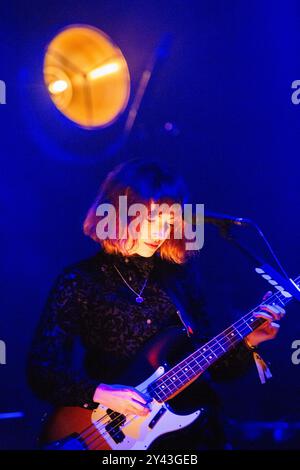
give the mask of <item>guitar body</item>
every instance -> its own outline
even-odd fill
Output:
[[[198,385],[198,378],[220,358],[238,344],[243,339],[267,320],[256,317],[255,313],[260,307],[259,305],[229,327],[206,343],[196,347],[188,337],[184,328],[171,327],[162,332],[147,343],[132,365],[112,382],[132,386],[151,396],[150,411],[147,417],[132,415],[122,415],[101,405],[91,412],[85,408],[67,407],[57,410],[48,421],[42,436],[44,447],[49,449],[76,450],[138,450],[147,449],[161,439],[163,439],[164,449],[174,447],[166,442],[163,436],[183,430],[190,425],[193,429],[188,431],[188,442],[186,448],[191,448],[193,435],[196,436],[196,444],[197,448],[203,428],[201,419],[201,428],[192,425],[200,416],[204,417],[203,408],[199,408],[199,396],[210,408],[211,400],[207,401],[206,393],[201,382],[201,390],[197,387],[195,392],[193,388]],[[285,294],[280,291],[268,298],[268,302],[285,306],[293,296],[287,292]],[[299,277],[295,281],[300,288]],[[183,442],[179,436],[177,441]]]
[[[133,415],[121,415],[100,404],[97,408],[91,411],[81,407],[65,407],[57,409],[46,423],[41,438],[44,448],[56,450],[137,450],[148,449],[152,443],[164,434],[183,429],[195,421],[202,413],[203,409],[196,409],[192,412],[180,414],[174,412],[171,406],[176,400],[175,395],[167,402],[153,400],[150,404],[151,412],[145,417]],[[115,383],[133,386],[143,392],[147,392],[147,386],[164,374],[169,367],[193,347],[183,328],[171,327],[158,335],[148,343],[136,360],[122,375],[116,378]]]

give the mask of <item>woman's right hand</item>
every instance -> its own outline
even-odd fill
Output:
[[[111,385],[100,383],[96,390],[93,399],[94,402],[99,403],[113,410],[122,414],[133,414],[142,416],[146,416],[150,410],[148,404],[151,400],[151,397],[139,391],[133,387],[117,384]]]

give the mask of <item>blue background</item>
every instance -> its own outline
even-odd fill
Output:
[[[82,234],[82,222],[102,179],[115,163],[136,156],[154,156],[177,166],[193,192],[194,200],[213,210],[252,218],[260,224],[290,275],[296,277],[300,272],[299,245],[299,151],[300,107],[291,102],[291,83],[300,77],[300,56],[298,50],[300,39],[300,6],[298,1],[277,2],[261,1],[145,1],[125,0],[32,2],[14,2],[1,7],[0,50],[0,77],[7,85],[7,104],[0,106],[0,142],[1,162],[0,185],[1,229],[1,304],[0,337],[7,345],[7,364],[0,366],[0,412],[23,411],[24,419],[0,420],[0,449],[34,447],[42,413],[47,407],[33,396],[25,381],[25,361],[33,332],[53,280],[65,266],[95,253],[97,246]],[[118,44],[127,60],[132,82],[131,103],[143,70],[165,34],[169,34],[171,46],[165,58],[158,65],[150,83],[134,128],[126,147],[120,150],[120,137],[127,112],[114,125],[104,130],[90,131],[81,129],[62,116],[51,102],[43,85],[42,66],[45,47],[60,29],[74,23],[85,23],[102,29]],[[291,427],[287,434],[281,432],[280,424],[300,422],[299,383],[300,366],[291,363],[292,341],[300,339],[299,304],[294,303],[289,308],[277,340],[262,347],[264,357],[270,360],[274,377],[267,385],[260,385],[255,370],[242,380],[220,386],[229,420],[229,430],[235,445],[249,448],[298,446]],[[259,302],[268,287],[254,272],[253,267],[243,255],[221,238],[214,227],[206,227],[204,247],[199,256],[199,267],[202,271],[208,310],[216,333]],[[255,234],[239,228],[254,247],[262,247]],[[258,422],[277,424],[273,430],[260,434]],[[172,122],[176,131],[168,132],[163,128],[166,122]]]

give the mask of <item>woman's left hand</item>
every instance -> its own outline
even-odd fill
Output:
[[[278,322],[282,319],[286,312],[283,308],[276,304],[268,305],[270,304],[264,303],[260,305],[260,310],[253,315],[258,318],[262,318],[267,321],[246,337],[250,345],[256,346],[265,341],[272,340],[277,336],[280,326]],[[267,292],[263,298],[263,301],[266,301],[272,294],[272,292]]]

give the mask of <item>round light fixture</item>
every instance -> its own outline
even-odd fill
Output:
[[[105,33],[93,27],[84,25],[74,25],[65,29],[56,36],[47,47],[44,62],[44,79],[50,96],[56,107],[68,118],[82,127],[89,128],[105,127],[113,123],[126,107],[130,93],[130,79],[128,67],[125,58],[120,50]]]

